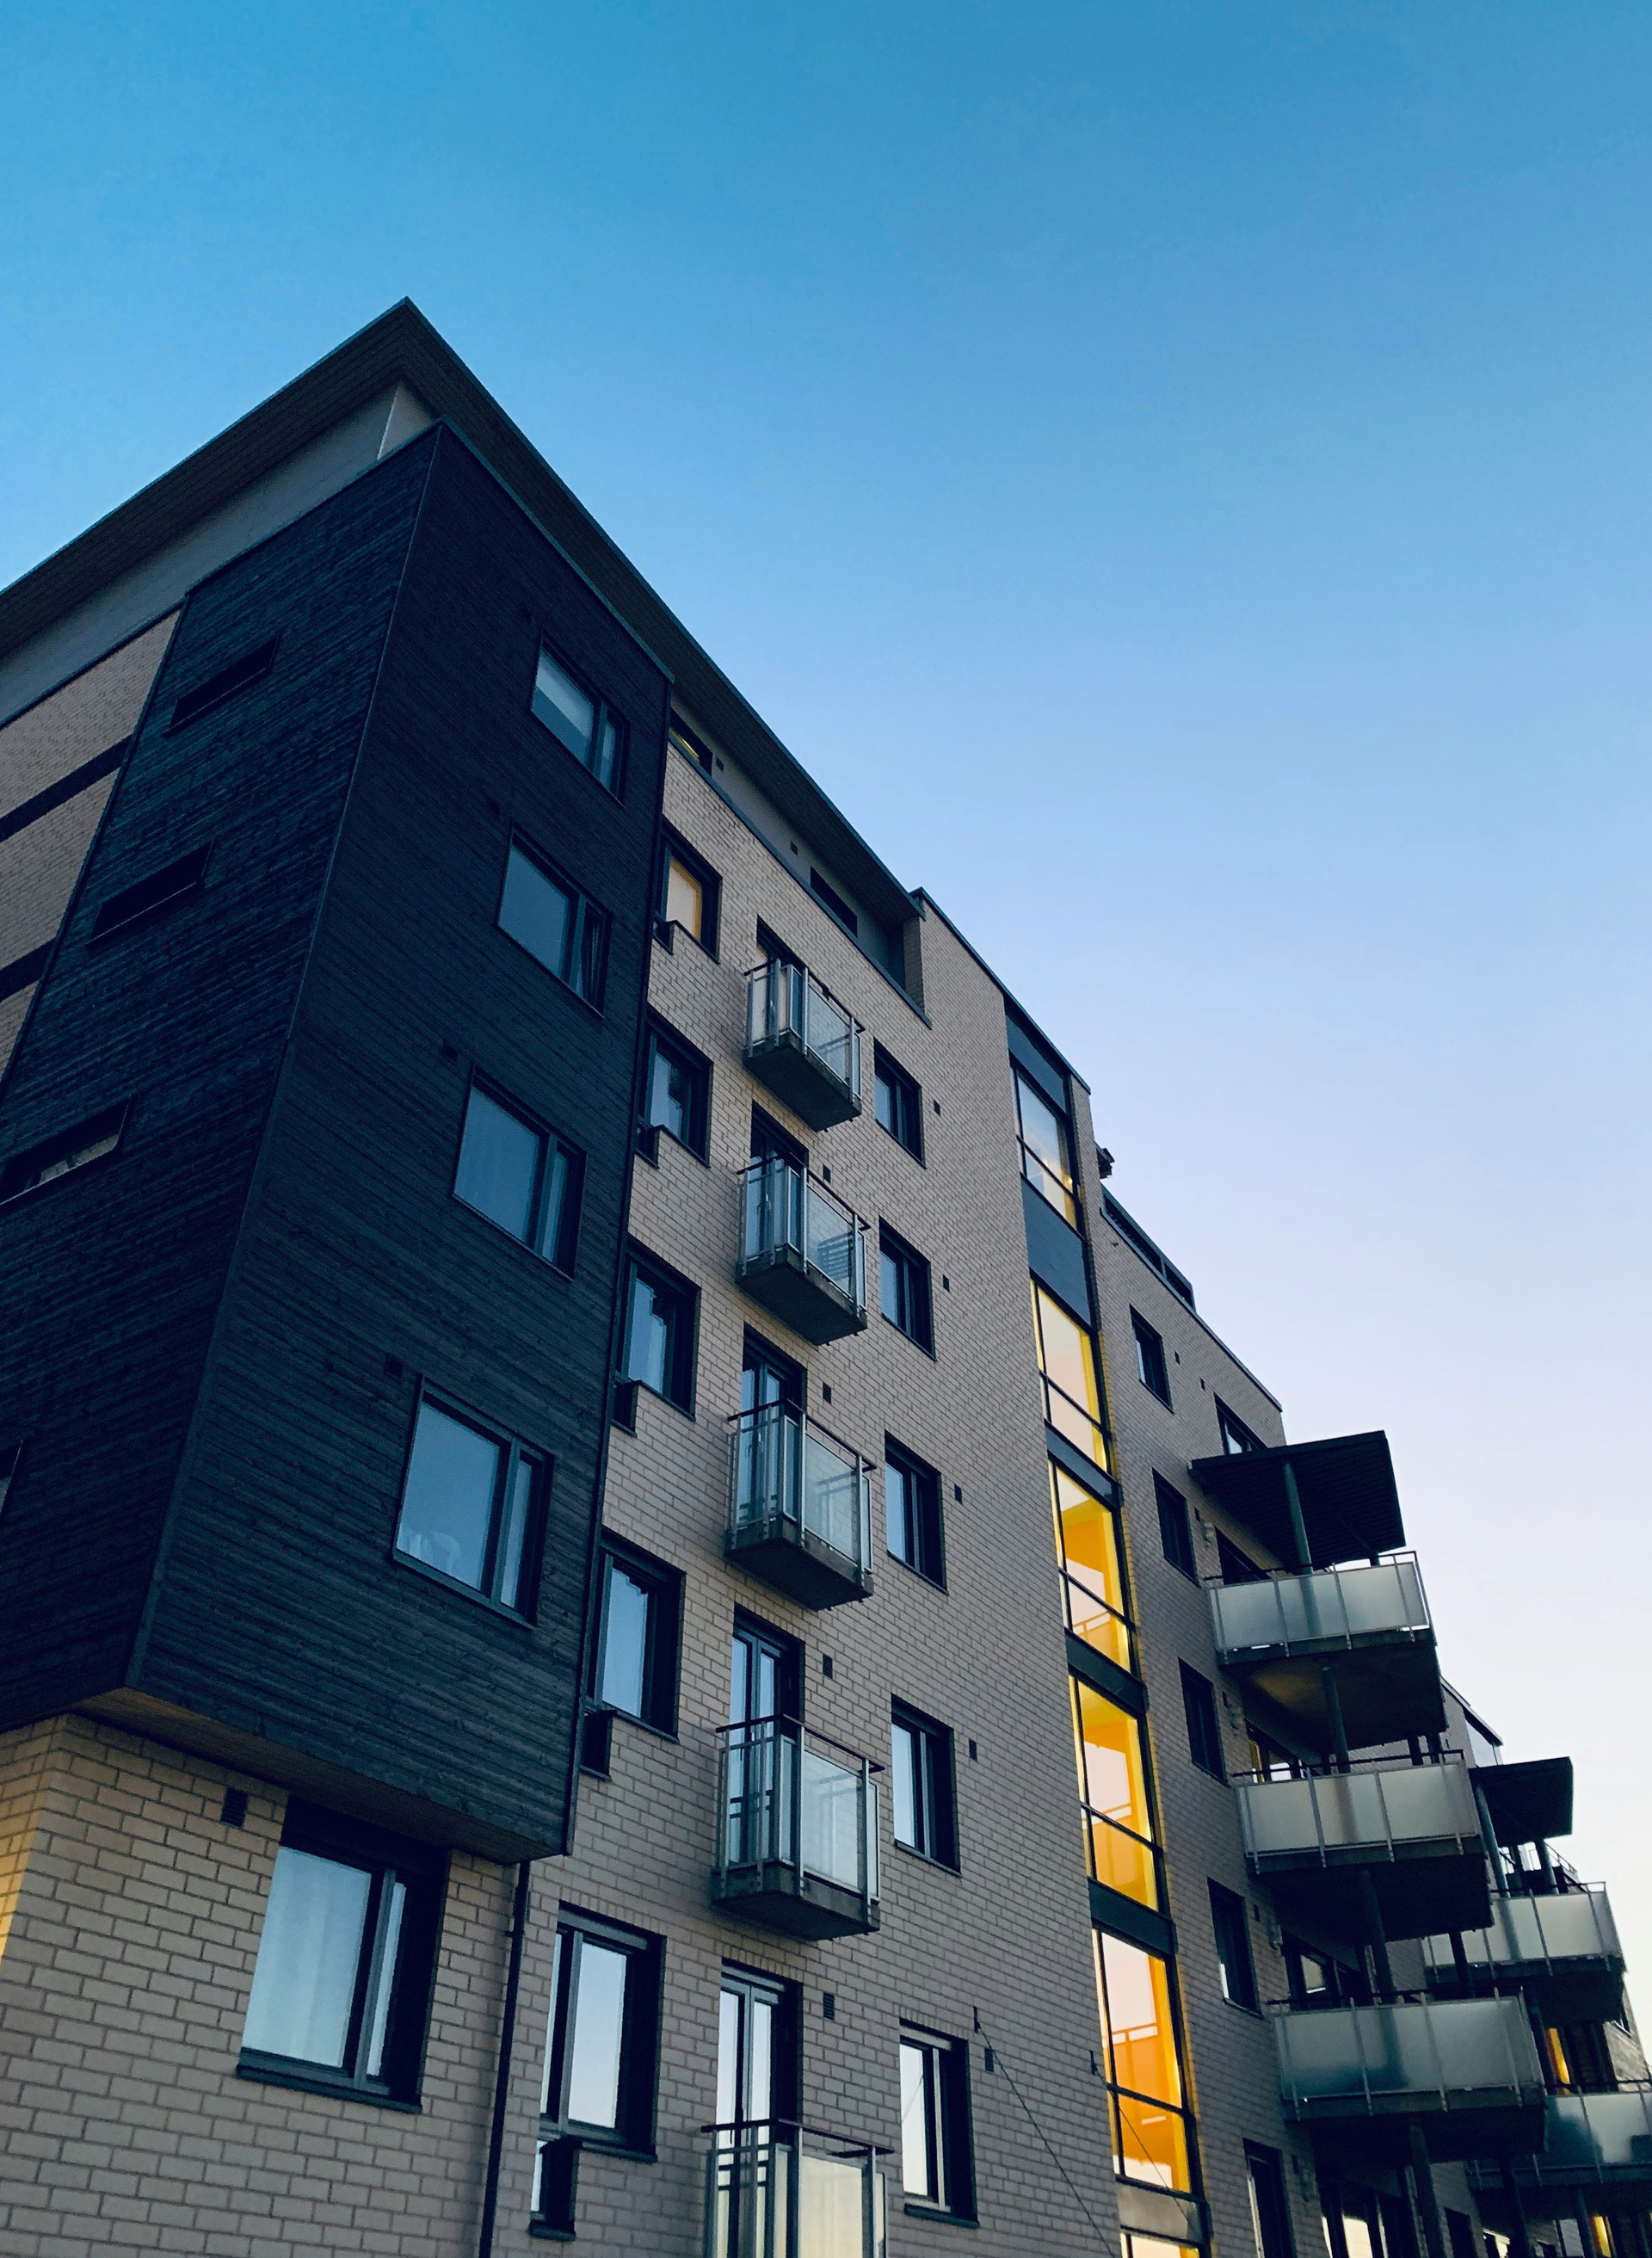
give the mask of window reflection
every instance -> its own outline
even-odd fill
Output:
[[[1101,1397],[1092,1337],[1087,1329],[1034,1279],[1031,1287],[1039,1367],[1046,1384],[1046,1410],[1049,1423],[1104,1471],[1108,1466],[1105,1434],[1102,1424]]]
[[[1191,2163],[1187,2121],[1182,2112],[1183,2088],[1172,2007],[1169,1963],[1163,1956],[1098,1929],[1095,1935],[1096,1978],[1110,2085],[1113,2086],[1115,2164],[1121,2176],[1180,2191],[1191,2188]]]
[[[1151,1907],[1158,1907],[1159,1890],[1146,1789],[1145,1766],[1139,1722],[1076,1676],[1072,1680],[1081,1794],[1086,1813],[1094,1878]]]
[[[1050,1467],[1059,1554],[1065,1572],[1067,1622],[1071,1632],[1127,1671],[1133,1668],[1130,1633],[1125,1615],[1115,1511],[1053,1461]]]

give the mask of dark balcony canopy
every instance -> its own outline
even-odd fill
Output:
[[[1507,1848],[1569,1835],[1572,1830],[1573,1770],[1570,1757],[1559,1757],[1473,1768],[1473,1779],[1482,1793],[1497,1840]]]
[[[1398,1549],[1404,1544],[1404,1530],[1386,1435],[1378,1431],[1203,1459],[1192,1463],[1190,1473],[1208,1495],[1258,1533],[1281,1562],[1301,1567],[1287,1482],[1287,1467],[1294,1475],[1313,1568],[1322,1568]]]

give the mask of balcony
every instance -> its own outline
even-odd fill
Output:
[[[1544,2080],[1525,2013],[1518,1999],[1495,1999],[1448,2003],[1422,2001],[1278,2013],[1273,2026],[1280,2067],[1282,2107],[1287,2119],[1335,2135],[1336,2147],[1347,2155],[1404,2161],[1412,2122],[1421,2123],[1431,2154],[1436,2160],[1529,2151],[1542,2138]]]
[[[1360,1871],[1371,1878],[1387,1938],[1407,1938],[1483,1923],[1491,1915],[1486,1853],[1471,1779],[1461,1763],[1415,1765],[1379,1761],[1301,1779],[1236,1780],[1234,1786],[1249,1871],[1271,1883],[1281,1914],[1363,1936]]]
[[[1606,1891],[1596,1886],[1536,1896],[1493,1897],[1487,1922],[1461,1934],[1464,1966],[1459,1969],[1449,1935],[1428,1935],[1422,1942],[1426,1975],[1431,1990],[1444,1994],[1520,1988],[1546,2024],[1609,2021],[1621,2013],[1624,1957]]]
[[[876,2148],[795,2125],[768,2120],[703,2128],[713,2137],[705,2159],[705,2258],[885,2258],[885,2191]]]
[[[718,1782],[719,1857],[712,1876],[712,1902],[785,1935],[813,1940],[873,1932],[879,1927],[877,1793],[871,1774],[880,1767],[789,1719],[770,1717],[720,1729]]]
[[[751,1161],[742,1175],[742,1243],[736,1276],[745,1291],[809,1341],[820,1345],[866,1329],[865,1226],[822,1182],[776,1155]]]
[[[730,1423],[729,1521],[725,1540],[726,1556],[804,1607],[817,1611],[869,1597],[872,1588],[869,1463],[804,1415],[773,1403],[735,1417]]]
[[[1414,1556],[1400,1554],[1375,1563],[1304,1573],[1276,1573],[1246,1582],[1212,1586],[1210,1596],[1217,1659],[1273,1702],[1312,1745],[1331,1750],[1337,1738],[1327,1679],[1333,1684],[1349,1747],[1370,1746],[1444,1729],[1435,1636]]]
[[[1551,2194],[1570,2209],[1580,2199],[1595,2212],[1641,2210],[1652,2205],[1652,2087],[1641,2085],[1606,2092],[1556,2094],[1548,2097],[1541,2141],[1514,2165],[1515,2183],[1530,2208],[1542,2216],[1538,2198]],[[1505,2228],[1507,2201],[1500,2169],[1471,2162],[1467,2176],[1487,2222]]]
[[[861,1026],[803,966],[772,957],[748,974],[746,1065],[796,1114],[818,1131],[854,1117],[861,1111]]]

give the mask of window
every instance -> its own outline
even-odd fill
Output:
[[[798,1719],[800,1710],[801,1651],[796,1641],[737,1610],[731,1657],[730,1723],[756,1722],[773,1718]]]
[[[1088,1329],[1034,1279],[1031,1285],[1039,1364],[1044,1382],[1045,1414],[1047,1423],[1105,1472],[1108,1461],[1094,1340]]]
[[[1193,2153],[1189,2126],[1182,2108],[1184,2091],[1173,2012],[1171,1965],[1166,1958],[1099,1928],[1093,1933],[1107,2075],[1112,2104],[1114,2167],[1119,2177],[1184,2193],[1192,2193]]]
[[[709,1115],[710,1062],[663,1025],[649,1023],[644,1126],[648,1129],[661,1129],[698,1158],[706,1159]]]
[[[532,712],[571,753],[608,790],[618,794],[622,782],[624,726],[606,706],[589,694],[545,648],[541,647],[531,705]]]
[[[1259,1779],[1288,1779],[1303,1776],[1302,1763],[1247,1719],[1246,1723],[1247,1746],[1251,1772]]]
[[[583,1165],[579,1153],[479,1083],[473,1083],[469,1091],[453,1195],[562,1270],[572,1271]]]
[[[1162,1549],[1165,1559],[1194,1581],[1199,1580],[1186,1497],[1156,1473],[1153,1478]]]
[[[168,726],[168,734],[180,729],[202,714],[266,677],[272,670],[280,639],[278,636],[254,648],[176,700]]]
[[[963,2219],[975,2217],[968,2086],[968,2045],[903,2025],[899,2042],[902,2174],[903,2191],[909,2203],[931,2207]]]
[[[1075,1229],[1079,1222],[1067,1124],[1051,1103],[1017,1068],[1013,1074],[1019,1136],[1022,1173],[1025,1180]]]
[[[928,1262],[884,1224],[880,1224],[880,1270],[882,1312],[884,1317],[925,1351],[932,1353],[933,1343],[930,1267]]]
[[[571,2232],[573,2163],[579,2146],[651,2155],[658,2029],[661,1947],[658,1939],[564,1910],[557,1935],[541,2105],[540,2143],[534,2211],[541,2224]]]
[[[98,908],[90,938],[98,941],[125,928],[200,891],[212,849],[211,842],[176,860],[142,880],[105,898]]]
[[[776,2121],[795,2121],[798,2107],[800,2039],[797,1986],[726,1963],[722,1973],[719,2021],[717,2125],[722,2132],[750,2125],[766,2137]],[[731,2252],[748,2247],[746,2240],[731,2233],[724,2247]]]
[[[1143,1384],[1168,1408],[1171,1401],[1168,1373],[1163,1340],[1160,1334],[1132,1309],[1131,1312],[1138,1377]]]
[[[1263,1580],[1265,1573],[1255,1561],[1218,1529],[1216,1533],[1220,1577],[1223,1584],[1241,1583]]]
[[[810,872],[810,888],[819,900],[822,901],[851,934],[858,937],[859,923],[857,915],[842,896],[822,875],[818,869],[812,867]]]
[[[1213,1881],[1209,1884],[1213,1929],[1223,1997],[1230,2003],[1251,2012],[1258,2010],[1258,1997],[1249,1936],[1246,1902],[1239,1896]]]
[[[717,953],[720,882],[716,873],[669,827],[666,831],[659,914],[663,923],[681,928],[714,958]]]
[[[1215,1401],[1223,1452],[1230,1455],[1238,1455],[1264,1451],[1267,1446],[1217,1397]]]
[[[937,1471],[886,1436],[884,1470],[887,1547],[890,1554],[935,1584],[945,1585],[939,1480]]]
[[[1050,1465],[1058,1552],[1063,1568],[1067,1627],[1071,1633],[1128,1672],[1135,1668],[1126,1610],[1117,1516],[1114,1509],[1053,1460]]]
[[[405,1480],[395,1544],[397,1553],[519,1614],[528,1615],[537,1581],[539,1534],[549,1473],[549,1459],[425,1397],[420,1404]]]
[[[921,1161],[923,1155],[921,1091],[918,1083],[879,1046],[875,1046],[875,1110],[877,1124]]]
[[[627,1282],[626,1353],[623,1378],[641,1384],[691,1415],[693,1408],[697,1292],[688,1282],[654,1260],[639,1253],[632,1254]]]
[[[592,1005],[600,1007],[606,964],[607,922],[605,913],[558,878],[520,842],[512,841],[498,919],[499,926],[542,964]]]
[[[289,1800],[266,1911],[242,2041],[241,2075],[273,2082],[350,2092],[360,2099],[417,2099],[430,1981],[440,1923],[446,1868],[445,1855],[294,1799]]]
[[[1278,2151],[1247,2141],[1245,2147],[1252,2226],[1258,2258],[1294,2258],[1294,2247],[1289,2222],[1289,2211],[1281,2156]]]
[[[949,1729],[897,1703],[891,1713],[891,1796],[893,1831],[896,1843],[940,1864],[955,1867],[958,1863],[954,1792],[952,1735]]]
[[[1145,1755],[1139,1721],[1076,1674],[1072,1684],[1081,1798],[1083,1805],[1092,1877],[1098,1882],[1152,1909],[1159,1909],[1160,1895],[1148,1797]]]
[[[682,1580],[681,1573],[615,1539],[606,1538],[600,1557],[598,1628],[589,1688],[596,1702],[669,1733],[676,1730],[677,1667]]]
[[[1190,1758],[1194,1764],[1220,1781],[1226,1778],[1214,1687],[1209,1681],[1183,1663],[1179,1665]]]
[[[1319,1949],[1310,1947],[1287,1932],[1281,1939],[1291,2004],[1298,2009],[1369,2004],[1370,1990],[1362,1970]]]
[[[17,1198],[111,1155],[119,1146],[130,1105],[124,1101],[85,1119],[72,1128],[18,1153],[0,1164],[0,1203]]]

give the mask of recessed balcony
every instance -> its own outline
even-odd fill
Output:
[[[1652,2087],[1639,2085],[1607,2092],[1554,2094],[1548,2097],[1541,2137],[1514,2165],[1515,2183],[1529,2206],[1541,2216],[1540,2197],[1551,2196],[1570,2210],[1580,2200],[1594,2212],[1639,2211],[1652,2205]],[[1500,2168],[1471,2162],[1468,2181],[1488,2222],[1507,2229],[1507,2198]]]
[[[1462,1930],[1463,1966],[1459,1967],[1449,1934],[1428,1935],[1423,1942],[1425,1970],[1430,1988],[1442,1994],[1520,1988],[1546,2024],[1609,2021],[1621,2013],[1625,1960],[1606,1893],[1599,1886],[1533,1896],[1492,1897],[1487,1923]]]
[[[821,1130],[858,1115],[861,1109],[861,1026],[810,972],[797,963],[771,957],[748,974],[748,1021],[744,1058],[748,1069],[812,1128]]]
[[[1461,1763],[1406,1764],[1379,1761],[1298,1779],[1234,1781],[1248,1870],[1270,1883],[1281,1914],[1363,1936],[1362,1875],[1374,1886],[1386,1937],[1397,1940],[1484,1922],[1490,1915],[1487,1858],[1471,1779]]]
[[[885,2187],[876,2147],[777,2120],[707,2127],[712,2141],[705,2158],[705,2258],[883,2258],[885,2247]]]
[[[776,1154],[752,1161],[743,1173],[741,1246],[736,1276],[744,1290],[807,1340],[820,1345],[866,1329],[865,1226],[823,1182]]]
[[[712,1875],[712,1902],[782,1934],[813,1940],[872,1932],[879,1927],[877,1795],[872,1775],[880,1767],[790,1719],[767,1718],[720,1729],[718,1782],[719,1856]]]
[[[1281,2104],[1287,2119],[1330,2135],[1347,2155],[1405,2160],[1412,2124],[1421,2124],[1431,2155],[1437,2159],[1528,2152],[1542,2138],[1545,2095],[1543,2077],[1525,2011],[1515,1998],[1448,2002],[1423,2001],[1277,2013],[1273,2022],[1280,2061]]]
[[[1273,1702],[1312,1745],[1329,1750],[1337,1738],[1327,1676],[1334,1686],[1348,1747],[1371,1746],[1443,1730],[1444,1718],[1434,1633],[1414,1557],[1406,1553],[1369,1564],[1301,1573],[1279,1573],[1210,1588],[1213,1630],[1218,1661]]]
[[[804,1415],[776,1403],[738,1415],[730,1423],[729,1519],[725,1541],[726,1556],[806,1608],[819,1610],[869,1597],[873,1590],[869,1462]]]

